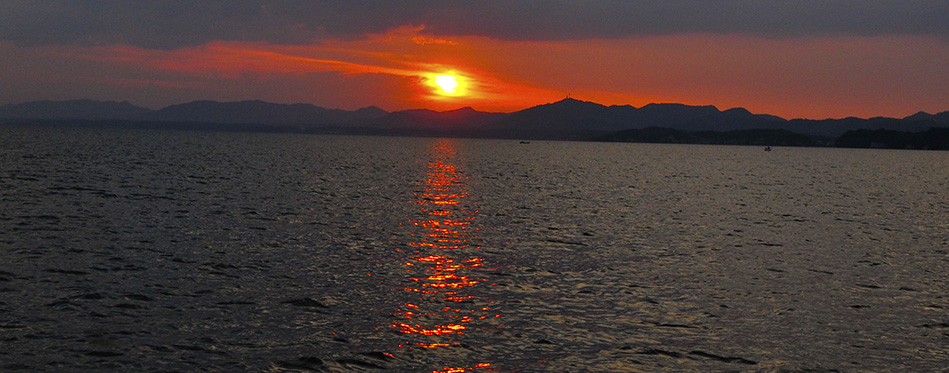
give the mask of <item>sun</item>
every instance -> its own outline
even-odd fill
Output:
[[[455,95],[459,93],[458,90],[460,84],[457,77],[453,75],[442,74],[434,77],[434,84],[440,88],[442,92],[440,93],[447,95]]]

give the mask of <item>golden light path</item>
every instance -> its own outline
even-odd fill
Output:
[[[428,165],[429,170],[425,182],[415,194],[416,202],[420,207],[420,219],[411,220],[412,238],[408,245],[411,250],[409,260],[403,264],[407,274],[404,290],[410,294],[412,300],[401,304],[395,315],[399,318],[390,325],[408,338],[399,348],[412,348],[434,349],[459,345],[458,337],[464,336],[474,321],[500,317],[500,314],[489,315],[490,307],[483,306],[484,302],[472,301],[476,296],[472,288],[478,286],[491,286],[478,276],[478,270],[483,264],[485,259],[476,255],[481,248],[476,242],[478,229],[474,224],[478,211],[468,208],[464,200],[468,196],[465,179],[451,162],[451,156],[455,154],[455,140],[436,140],[432,146],[433,160]],[[434,372],[463,372],[478,369],[491,371],[491,363],[482,362],[468,367],[446,367]]]

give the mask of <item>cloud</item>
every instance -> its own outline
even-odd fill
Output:
[[[231,100],[260,99],[286,103],[309,102],[323,106],[353,108],[377,104],[389,109],[424,108],[447,110],[465,106],[491,111],[512,111],[570,96],[607,104],[644,105],[654,101],[733,106],[790,117],[907,115],[919,110],[945,111],[949,65],[949,38],[931,33],[897,32],[901,27],[884,27],[873,33],[870,26],[809,29],[796,23],[833,24],[836,15],[816,17],[823,13],[811,8],[773,7],[771,14],[750,2],[743,14],[728,2],[718,9],[711,0],[677,16],[685,20],[671,26],[642,15],[642,23],[628,22],[642,2],[551,2],[539,9],[534,2],[459,4],[407,2],[399,9],[364,1],[331,3],[327,15],[304,13],[311,2],[233,2],[231,10],[211,1],[199,3],[143,2],[135,11],[166,22],[142,21],[142,29],[127,26],[138,23],[124,3],[99,0],[51,2],[0,1],[0,80],[7,89],[0,90],[0,104],[45,99],[119,99],[156,107],[199,99]],[[449,72],[463,83],[465,95],[450,96],[433,94],[432,78]],[[848,17],[903,19],[899,13],[888,14],[867,1],[866,9],[856,7]],[[775,19],[787,17],[770,28],[734,21],[746,19]],[[673,12],[685,2],[651,8],[650,17]],[[903,26],[937,31],[941,27],[900,21]],[[60,25],[37,33],[34,20]],[[12,34],[23,36],[17,43],[2,40]],[[148,31],[160,26],[168,35]],[[693,14],[709,12],[708,20]],[[855,23],[844,16],[839,24]],[[369,12],[355,17],[360,8]],[[735,22],[721,22],[727,15]],[[877,5],[892,10],[889,3]]]
[[[283,45],[264,42],[216,41],[196,46],[162,50],[121,44],[93,46],[61,45],[33,46],[16,46],[0,41],[0,71],[18,72],[10,76],[31,76],[32,80],[49,84],[38,84],[18,79],[5,99],[13,102],[28,101],[30,96],[40,98],[42,93],[16,88],[44,86],[47,94],[59,98],[80,91],[114,92],[143,86],[151,90],[181,88],[182,97],[192,97],[190,91],[203,91],[206,96],[194,99],[225,99],[241,97],[266,99],[278,91],[295,91],[298,99],[279,99],[291,102],[304,101],[313,95],[299,93],[307,89],[325,91],[353,90],[352,84],[366,84],[361,87],[362,97],[325,97],[316,102],[339,106],[362,105],[384,105],[388,107],[422,107],[445,110],[466,106],[476,106],[493,110],[515,110],[559,98],[562,92],[527,86],[508,76],[498,76],[478,64],[489,56],[474,48],[493,49],[491,44],[474,45],[466,37],[455,40],[437,38],[421,33],[422,27],[408,26],[394,29],[382,34],[371,34],[361,39],[329,39],[305,45]],[[437,94],[434,78],[441,74],[452,74],[461,82],[463,94],[451,96]],[[282,82],[267,89],[251,89],[261,82]],[[163,99],[156,104],[154,100],[148,106],[168,105]],[[475,37],[490,44],[493,39]],[[16,62],[2,57],[14,55]],[[62,73],[50,74],[52,68]]]
[[[735,0],[645,1],[615,0],[582,1],[570,0],[472,1],[444,0],[389,1],[355,0],[334,2],[219,0],[189,1],[165,0],[146,1],[104,0],[67,1],[37,0],[6,0],[0,4],[0,39],[22,45],[66,44],[95,45],[127,44],[146,48],[169,49],[199,45],[214,41],[237,41],[300,45],[326,39],[358,38],[407,25],[424,25],[432,34],[455,36],[483,36],[499,40],[522,41],[545,41],[687,34],[747,34],[773,38],[830,35],[834,36],[927,35],[949,40],[949,5],[945,1],[925,0],[890,1],[886,0],[808,0],[786,1]],[[446,41],[441,38],[419,40],[424,43]]]

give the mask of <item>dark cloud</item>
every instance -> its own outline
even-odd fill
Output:
[[[264,41],[283,44],[298,44],[326,38],[351,38],[406,25],[425,25],[427,31],[439,35],[482,35],[505,40],[558,40],[691,33],[745,33],[773,37],[820,35],[859,35],[924,34],[949,39],[949,2],[942,0],[851,0],[829,1],[823,0],[767,1],[745,0],[634,1],[628,0],[598,1],[566,0],[486,1],[386,1],[356,0],[334,1],[159,0],[145,1],[109,0],[5,0],[0,3],[0,39],[23,45],[59,44],[108,44],[121,43],[153,48],[171,48],[201,44],[213,40]]]

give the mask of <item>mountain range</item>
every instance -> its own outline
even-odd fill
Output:
[[[509,113],[491,113],[478,111],[469,107],[443,112],[422,109],[388,112],[373,106],[352,111],[324,108],[309,104],[278,104],[255,100],[234,102],[198,101],[170,106],[157,110],[140,107],[126,102],[84,100],[60,101],[38,101],[0,106],[0,123],[53,123],[83,125],[230,130],[285,131],[298,132],[383,134],[538,139],[591,139],[623,131],[658,127],[683,131],[781,130],[815,137],[835,138],[849,131],[862,129],[871,130],[922,131],[934,127],[949,127],[949,111],[933,114],[921,112],[902,118],[877,117],[865,119],[851,117],[839,119],[788,119],[766,114],[754,114],[743,108],[720,110],[713,106],[693,106],[681,104],[649,104],[638,108],[628,105],[607,106],[596,103],[567,98],[560,101]]]

